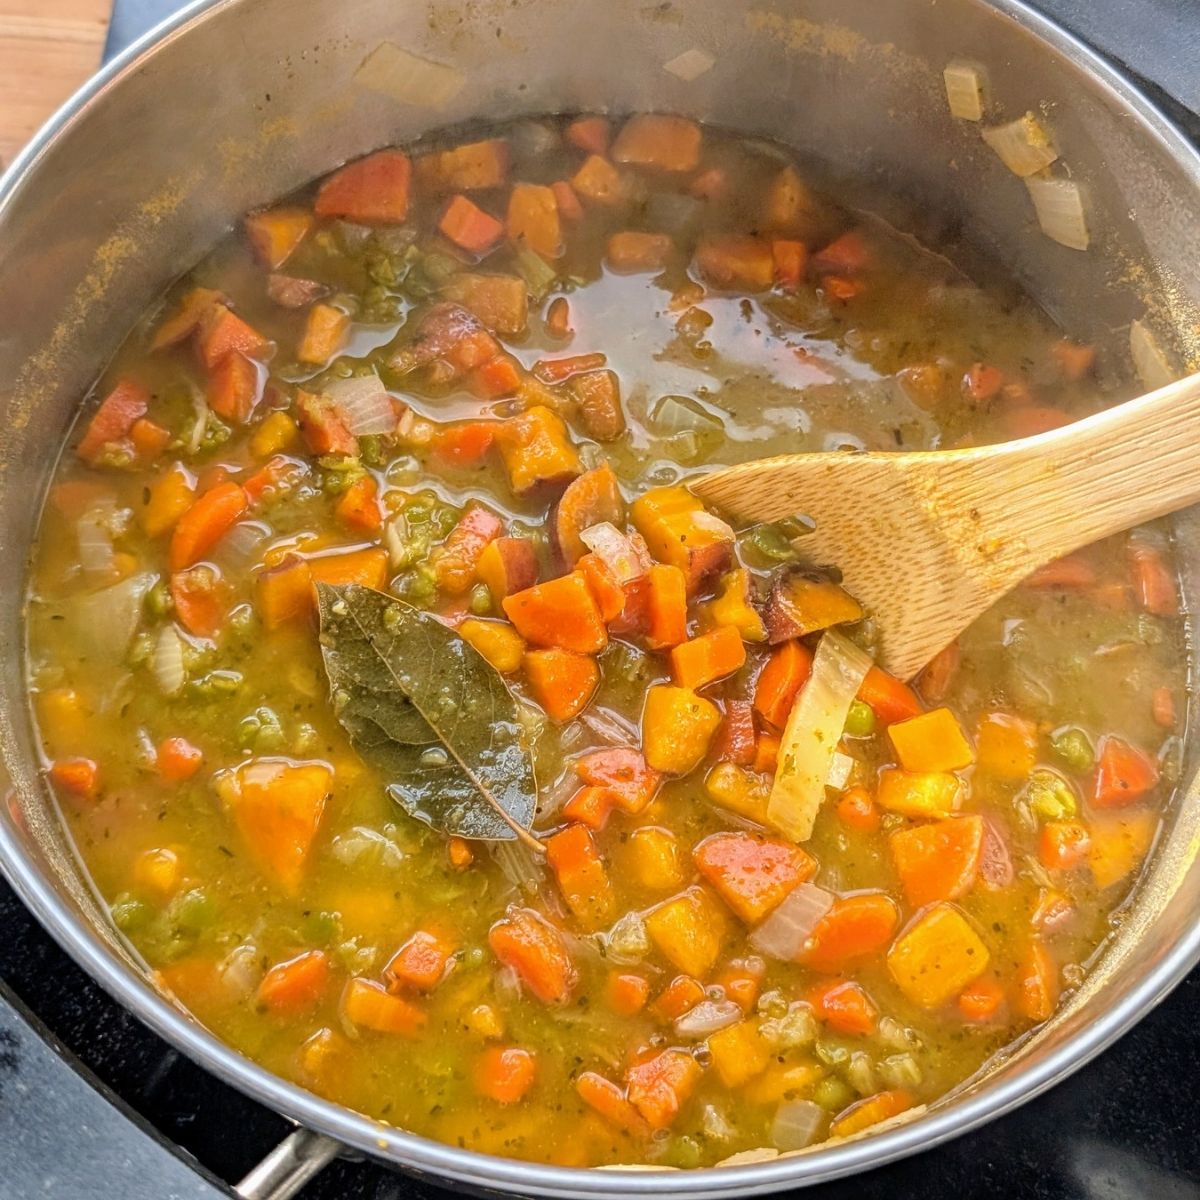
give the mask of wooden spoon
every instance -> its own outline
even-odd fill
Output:
[[[1141,397],[1053,431],[1007,443],[948,451],[812,453],[785,455],[723,469],[688,484],[699,497],[741,522],[769,522],[801,514],[815,525],[797,544],[815,565],[836,565],[848,590],[865,605],[879,627],[880,664],[906,680],[998,599],[1039,566],[1101,538],[1200,501],[1200,374],[1195,374]]]

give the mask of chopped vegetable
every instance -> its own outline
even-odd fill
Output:
[[[939,903],[925,911],[893,944],[887,955],[887,965],[895,983],[914,1004],[933,1009],[944,1004],[985,971],[990,963],[988,950],[964,915],[951,903]]]
[[[811,878],[816,868],[815,861],[798,847],[744,833],[729,832],[711,835],[697,846],[693,854],[698,871],[737,915],[748,924],[758,924],[800,884]]]
[[[642,717],[642,734],[646,762],[655,770],[670,775],[686,775],[702,762],[721,719],[720,712],[712,703],[688,688],[657,685],[648,690]]]

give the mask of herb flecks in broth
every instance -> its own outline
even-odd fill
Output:
[[[230,1043],[281,1075],[381,1120],[477,1150],[580,1166],[633,1161],[697,1167],[761,1145],[789,1150],[863,1129],[939,1097],[1052,1012],[1086,974],[1154,839],[1178,766],[1184,662],[1169,547],[1157,527],[1110,540],[1038,571],[907,685],[873,666],[871,617],[836,582],[796,563],[789,525],[734,531],[682,487],[691,473],[784,450],[924,448],[1022,436],[1094,411],[1116,395],[1105,365],[1009,290],[972,283],[936,250],[835,199],[781,149],[668,117],[521,120],[476,138],[373,154],[245,222],[146,314],[102,380],[48,496],[30,589],[30,682],[50,779],[96,885],[160,982]]]

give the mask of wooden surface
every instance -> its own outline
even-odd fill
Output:
[[[817,566],[837,566],[847,589],[866,607],[878,627],[881,665],[903,678],[909,678],[995,601],[1040,566],[1106,536],[1200,501],[1200,377],[1199,373],[1049,433],[997,445],[938,452],[797,454],[730,467],[687,483],[696,494],[742,522],[774,521],[803,513],[815,527],[798,542],[798,549]]]
[[[111,0],[0,0],[0,160],[5,166],[39,126],[100,64],[111,8]]]

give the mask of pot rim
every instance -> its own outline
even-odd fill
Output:
[[[1187,928],[1149,972],[1108,1011],[1025,1072],[941,1111],[936,1108],[908,1123],[871,1136],[799,1155],[739,1166],[678,1171],[670,1169],[606,1170],[552,1166],[461,1149],[388,1126],[292,1084],[248,1059],[175,1007],[107,950],[81,917],[64,903],[10,828],[0,821],[0,872],[55,941],[104,989],[156,1033],[230,1085],[303,1126],[391,1164],[494,1193],[498,1188],[537,1196],[688,1195],[699,1197],[733,1197],[819,1183],[855,1174],[919,1152],[974,1129],[1040,1095],[1098,1055],[1166,997],[1200,959],[1200,921]],[[238,0],[193,0],[109,61],[50,117],[0,177],[0,219],[59,137],[154,52]],[[1200,188],[1200,153],[1136,83],[1063,26],[1019,0],[982,1],[1088,72]]]

